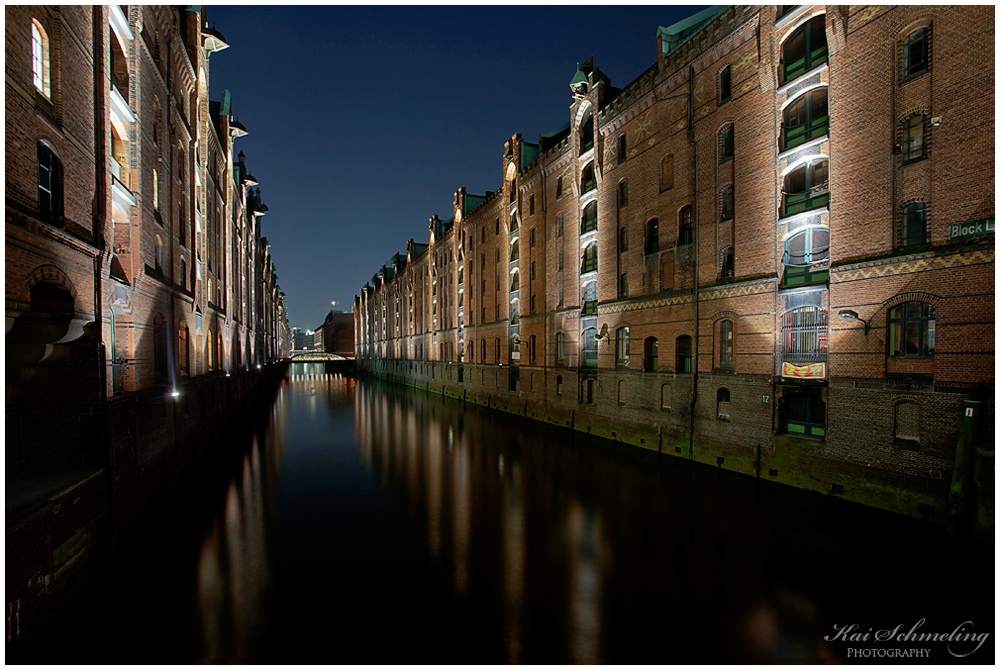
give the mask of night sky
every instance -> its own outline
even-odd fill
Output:
[[[211,98],[218,101],[224,88],[231,90],[233,113],[250,132],[236,143],[236,152],[242,149],[270,212],[262,219],[282,289],[287,295],[290,325],[310,329],[320,325],[335,299],[342,310],[351,311],[355,294],[394,252],[405,251],[407,238],[426,243],[430,216],[451,217],[453,192],[464,185],[474,195],[501,187],[503,141],[519,131],[527,141],[567,123],[571,95],[568,84],[579,64],[591,56],[616,87],[623,87],[656,62],[656,27],[669,25],[705,8],[701,6],[542,7],[430,6],[421,7],[267,6],[209,5],[206,16],[232,47],[211,56]]]

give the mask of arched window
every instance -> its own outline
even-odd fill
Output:
[[[563,378],[561,375],[557,375],[556,380],[556,392],[557,396],[562,396],[562,390]]]
[[[628,226],[624,225],[619,229],[618,244],[618,248],[619,252],[623,252],[628,250]]]
[[[217,361],[220,368],[224,367],[223,363],[225,359],[223,341],[222,333],[221,331],[216,335],[215,346],[215,360]]]
[[[718,134],[719,154],[719,162],[720,164],[732,159],[734,155],[734,128],[732,124],[728,124],[720,130]]]
[[[625,393],[626,395],[625,384],[625,380],[619,380],[617,385],[618,405],[624,405],[626,400]]]
[[[592,109],[588,108],[585,113],[580,126],[580,155],[593,148],[594,144],[594,125]]]
[[[511,280],[510,293],[519,292],[519,271],[515,271],[511,273]]]
[[[624,163],[627,158],[627,141],[626,134],[623,133],[619,136],[618,141],[618,160],[619,164]]]
[[[129,152],[129,142],[127,136],[113,122],[111,125],[112,132],[111,137],[112,161],[110,166],[114,177],[126,188],[131,190]]]
[[[723,320],[720,325],[719,332],[719,363],[721,368],[730,370],[733,366],[734,344],[734,323],[730,320]]]
[[[627,180],[623,180],[619,182],[618,189],[618,207],[621,208],[627,207],[628,203],[628,184]]]
[[[597,338],[598,332],[596,328],[588,328],[582,333],[583,348],[581,361],[581,365],[585,367],[597,367],[598,351],[598,342]]]
[[[782,217],[789,217],[800,213],[827,206],[830,200],[829,177],[829,161],[824,157],[816,157],[800,164],[785,175],[783,183],[782,196]]]
[[[918,448],[920,440],[920,407],[916,402],[906,401],[895,404],[894,420],[894,434],[896,446],[912,449]]]
[[[537,338],[535,335],[531,335],[529,339],[529,364],[537,364]]]
[[[735,265],[734,250],[731,246],[723,249],[720,255],[720,278],[732,278],[735,274]]]
[[[557,362],[565,361],[565,334],[562,332],[558,332],[556,335],[556,358]]]
[[[926,158],[925,127],[927,117],[923,114],[918,113],[910,116],[903,122],[900,149],[901,157],[904,165],[919,161]]]
[[[693,241],[693,207],[689,205],[682,208],[679,215],[678,239],[677,246],[691,244]]]
[[[597,229],[598,222],[597,211],[597,204],[596,200],[593,200],[584,207],[581,225],[581,233],[585,233]]]
[[[660,405],[661,409],[670,409],[671,397],[672,393],[671,390],[671,386],[668,384],[662,384],[661,387],[661,392]]]
[[[819,15],[797,29],[782,45],[780,84],[784,84],[793,80],[827,61],[828,55],[825,27],[825,15]]]
[[[510,301],[510,321],[511,325],[517,325],[519,322],[519,299],[516,298]]]
[[[888,326],[889,324],[888,353],[889,357],[926,358],[933,358],[935,346],[935,307],[927,302],[910,301],[893,307],[889,312]]]
[[[481,341],[480,352],[481,363],[486,363],[486,341],[484,337]]]
[[[511,245],[510,262],[519,261],[519,241],[515,240]]]
[[[828,89],[825,85],[807,91],[785,107],[783,114],[781,145],[783,151],[788,150],[814,139],[828,134],[829,130],[828,95]]]
[[[822,439],[825,435],[825,417],[826,411],[825,402],[818,393],[795,392],[787,394],[782,398],[780,412],[780,423],[782,432],[798,436]]]
[[[930,43],[930,31],[926,26],[911,32],[902,42],[902,75],[904,80],[924,73],[929,69]]]
[[[629,338],[630,331],[628,326],[616,329],[616,367],[620,369],[627,369],[629,362]]]
[[[495,340],[495,358],[494,363],[501,363],[501,341],[498,336]]]
[[[899,247],[905,247],[927,243],[927,209],[925,203],[918,201],[906,205],[902,208],[899,232],[897,237]]]
[[[581,380],[581,393],[580,402],[586,404],[593,404],[594,400],[594,384],[595,380],[592,378],[586,378]]]
[[[510,337],[508,345],[509,358],[511,363],[514,364],[519,363],[520,359],[520,336],[516,333]]]
[[[47,98],[51,97],[50,43],[46,32],[39,22],[33,19],[31,32],[32,42],[32,63],[33,81],[35,88]]]
[[[589,281],[584,285],[583,292],[583,306],[582,315],[592,315],[597,313],[597,285],[596,281]]]
[[[828,280],[829,274],[828,266],[829,256],[829,230],[822,226],[804,228],[790,237],[785,241],[784,263],[785,267],[784,286],[791,286]]]
[[[717,389],[717,418],[720,420],[730,420],[730,389],[722,388]]]
[[[37,142],[38,170],[38,204],[40,217],[49,222],[56,222],[62,217],[62,167],[60,162],[49,145],[43,142]]]
[[[597,188],[594,166],[594,162],[589,162],[583,169],[581,175],[581,194],[587,193]]]
[[[692,340],[690,336],[682,335],[676,338],[676,373],[688,373],[692,372]]]
[[[658,371],[658,341],[656,337],[647,337],[644,341],[643,365],[644,371],[651,372]]]
[[[731,82],[731,65],[727,65],[719,72],[718,83],[718,104],[721,105],[727,103],[731,98],[732,91]]]
[[[159,234],[156,233],[154,243],[154,268],[158,273],[162,274],[163,268],[163,244],[162,239]]]
[[[598,268],[597,250],[597,246],[596,242],[591,242],[584,250],[581,272],[581,274],[592,272],[596,272]]]
[[[644,247],[644,253],[647,255],[659,252],[659,238],[658,219],[654,218],[648,221],[645,226]]]

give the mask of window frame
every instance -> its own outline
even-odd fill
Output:
[[[905,204],[901,207],[899,213],[900,218],[898,236],[898,248],[905,249],[922,246],[929,242],[928,218],[927,204],[922,199]],[[919,241],[913,241],[913,228],[920,228]],[[918,223],[913,223],[915,213],[919,219]]]
[[[33,84],[36,91],[51,102],[51,41],[44,27],[37,19],[32,18],[31,33],[31,55]]]
[[[810,88],[793,98],[782,110],[780,148],[782,152],[788,151],[813,140],[829,134],[829,87],[824,84]],[[803,106],[801,114],[803,119],[802,123],[792,125],[788,123],[788,117],[799,103]],[[821,95],[826,99],[822,105],[816,99]]]
[[[616,331],[616,369],[627,369],[629,365],[630,330],[628,326],[621,326]]]
[[[901,130],[900,155],[903,166],[908,165],[927,159],[927,139],[928,131],[927,116],[920,111],[907,117],[903,122]],[[915,126],[919,127],[920,131],[919,136],[920,141],[919,154],[911,149],[915,136],[913,132]]]
[[[931,31],[930,26],[920,26],[912,31],[900,42],[901,54],[901,83],[906,83],[930,71],[931,65],[930,61],[931,55]],[[923,58],[921,62],[915,66],[911,61],[914,44],[923,46],[920,49]]]
[[[718,134],[719,152],[719,159],[718,161],[720,165],[734,159],[735,147],[734,128],[734,124],[730,123],[720,129]]]
[[[721,106],[731,101],[732,97],[731,65],[729,63],[719,71],[718,86],[719,95],[717,104]]]
[[[887,357],[895,359],[933,359],[935,351],[936,329],[936,305],[923,301],[915,300],[900,303],[892,307],[887,313]],[[906,353],[905,348],[909,339],[907,325],[916,323],[917,347],[917,353]],[[908,314],[910,305],[918,305],[919,314],[914,315]]]
[[[655,217],[648,220],[645,225],[644,234],[644,255],[648,256],[659,252],[659,241],[658,218]]]
[[[729,184],[721,189],[720,194],[720,221],[723,222],[733,220],[735,215],[735,205],[734,184]]]
[[[785,239],[782,262],[785,270],[782,282],[783,287],[820,282],[826,282],[829,278],[829,229],[824,226],[807,226],[799,229]],[[788,248],[789,242],[801,235],[806,235],[806,241],[803,247],[803,264],[792,264],[788,262],[791,258]],[[824,232],[828,238],[826,248],[819,252],[814,251],[814,234],[818,231]],[[814,253],[825,254],[825,258],[813,259]]]
[[[822,64],[828,62],[829,56],[829,44],[826,38],[825,23],[826,13],[821,13],[811,18],[800,26],[783,40],[780,49],[779,63],[780,69],[779,86],[783,86],[791,82]],[[786,50],[799,33],[803,34],[802,56],[789,63]],[[823,45],[813,49],[813,27],[819,21],[822,25]],[[794,66],[793,71],[789,74],[789,65]]]

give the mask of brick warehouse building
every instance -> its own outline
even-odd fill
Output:
[[[941,522],[964,503],[948,492],[978,489],[978,524],[992,535],[994,352],[994,11],[989,7],[714,7],[657,33],[657,62],[621,90],[589,60],[571,77],[572,103],[567,124],[529,144],[517,133],[504,145],[501,188],[477,197],[458,189],[449,219],[431,218],[428,245],[412,241],[381,268],[355,299],[358,368],[450,395],[631,444]]]
[[[77,585],[79,574],[96,552],[100,526],[126,527],[156,492],[175,479],[206,445],[222,411],[245,399],[289,347],[285,307],[261,225],[266,208],[241,152],[234,157],[234,141],[248,132],[233,116],[229,91],[218,101],[209,101],[209,57],[229,45],[207,23],[202,6],[112,6],[10,6],[6,8],[6,439],[8,640],[14,639]]]

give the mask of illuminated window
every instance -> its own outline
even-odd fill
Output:
[[[629,359],[629,336],[630,332],[628,327],[622,327],[616,330],[616,367],[622,369],[628,367]]]
[[[925,128],[926,118],[924,114],[913,114],[903,124],[900,148],[901,155],[904,165],[918,161],[926,158]]]
[[[720,347],[719,350],[719,360],[721,368],[730,369],[733,367],[734,337],[734,323],[730,320],[725,320],[720,323],[719,334]]]
[[[818,157],[806,161],[789,172],[783,180],[781,217],[787,217],[811,210],[826,207],[830,199],[829,176],[829,161],[824,157]]]
[[[798,29],[782,44],[780,84],[784,84],[793,80],[827,61],[828,55],[825,26],[825,15],[821,15],[812,19]]]
[[[910,358],[930,358],[934,356],[935,344],[935,307],[927,303],[913,301],[898,305],[890,310],[888,322],[889,327],[888,352],[889,357]]]
[[[829,134],[828,89],[825,85],[808,91],[785,107],[782,118],[781,147],[782,151],[793,148],[816,138],[822,137]]]
[[[32,63],[33,81],[35,88],[47,98],[51,95],[50,45],[48,37],[44,29],[37,20],[33,20],[31,33],[32,39]]]

